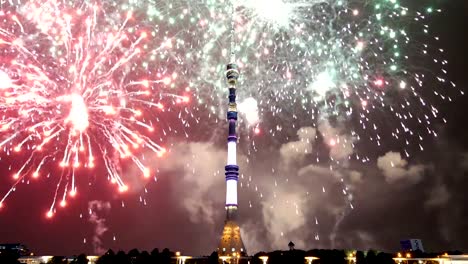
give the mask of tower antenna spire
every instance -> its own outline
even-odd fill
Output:
[[[231,23],[230,28],[230,33],[229,37],[230,43],[230,54],[229,63],[235,63],[236,58],[235,55],[236,49],[237,47],[235,39],[235,13],[236,9],[235,6],[234,1],[232,1],[230,6],[231,10],[230,9],[231,13],[230,22]]]

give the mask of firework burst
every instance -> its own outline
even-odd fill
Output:
[[[431,15],[442,11],[428,7],[423,8],[419,11],[412,10],[396,0],[366,1],[320,0],[298,1],[279,0],[271,1],[250,1],[246,0],[223,4],[218,2],[218,13],[212,11],[210,26],[207,34],[211,34],[204,47],[210,51],[203,58],[207,62],[201,66],[202,72],[221,72],[224,64],[209,54],[220,54],[226,58],[229,52],[230,16],[223,18],[219,13],[232,14],[235,30],[233,48],[243,72],[239,92],[240,101],[254,98],[258,106],[250,109],[258,110],[259,120],[278,120],[265,127],[273,137],[285,130],[281,124],[284,118],[292,119],[293,129],[306,125],[318,127],[324,119],[340,128],[343,134],[351,134],[352,142],[382,146],[384,137],[387,143],[393,140],[407,157],[416,151],[413,146],[422,152],[426,139],[438,137],[434,124],[446,121],[438,109],[441,104],[452,101],[452,97],[463,92],[452,88],[456,86],[448,79],[443,49],[435,47],[439,38],[432,33],[428,25]],[[334,143],[329,145],[335,147],[345,147],[338,134],[324,136]],[[212,81],[214,87],[223,87],[217,79],[203,78],[203,82]],[[367,155],[361,155],[362,160],[369,161]],[[219,42],[227,44],[223,47],[216,46]]]
[[[416,11],[406,7],[397,0],[368,1],[364,0],[271,0],[127,1],[81,1],[41,0],[22,3],[12,1],[2,5],[0,37],[0,107],[2,136],[0,144],[7,155],[28,153],[24,163],[13,175],[16,182],[1,202],[9,195],[16,185],[26,177],[40,177],[42,168],[53,161],[68,172],[62,182],[63,202],[67,195],[76,193],[75,172],[84,167],[90,169],[96,165],[96,160],[102,160],[111,180],[122,192],[128,188],[121,176],[119,158],[130,158],[145,177],[151,174],[136,153],[144,147],[162,156],[165,150],[158,143],[161,139],[154,135],[160,120],[155,112],[167,112],[167,104],[187,102],[186,92],[193,93],[196,104],[182,113],[194,111],[205,120],[214,116],[217,121],[225,115],[225,84],[222,78],[225,65],[232,51],[242,73],[238,92],[241,112],[251,135],[267,135],[281,141],[302,127],[327,128],[320,131],[328,149],[351,149],[334,162],[354,159],[368,163],[367,153],[358,155],[358,144],[377,147],[391,142],[409,157],[418,149],[423,151],[426,138],[437,137],[434,123],[446,121],[437,108],[442,103],[450,101],[455,93],[447,88],[455,85],[448,80],[443,50],[433,46],[438,40],[427,25],[430,15],[441,11],[429,7]],[[188,120],[178,115],[185,127],[189,127]],[[166,92],[166,88],[175,88],[174,92]],[[55,206],[55,198],[50,213]]]
[[[150,177],[151,173],[137,155],[140,148],[148,149],[161,156],[167,151],[158,144],[152,134],[156,127],[155,112],[165,112],[164,102],[175,103],[188,102],[188,97],[175,95],[164,91],[177,81],[177,73],[150,69],[145,62],[149,57],[164,54],[167,50],[167,40],[161,39],[158,47],[148,47],[148,41],[158,41],[150,37],[144,26],[134,21],[131,11],[123,13],[108,13],[110,7],[101,3],[77,2],[70,4],[59,1],[32,1],[20,6],[12,6],[1,13],[0,50],[2,57],[0,68],[1,95],[0,102],[0,127],[3,137],[0,145],[6,155],[28,153],[26,160],[18,170],[13,173],[15,184],[1,200],[0,205],[25,177],[38,178],[50,162],[58,164],[66,173],[60,180],[54,200],[46,216],[53,216],[59,189],[63,194],[60,205],[65,206],[67,197],[76,195],[75,175],[81,168],[94,169],[96,161],[103,162],[111,182],[117,184],[120,192],[128,189],[121,175],[120,159],[131,159],[145,177]]]

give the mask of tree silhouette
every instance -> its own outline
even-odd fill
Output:
[[[385,253],[383,252],[379,252],[381,253],[377,254],[377,263],[382,264],[393,264],[396,262],[394,262],[392,254]]]
[[[367,264],[379,264],[377,260],[375,251],[373,250],[369,250],[366,255],[366,260]]]
[[[163,264],[171,264],[171,259],[176,255],[167,248],[165,248],[160,254],[160,263]]]
[[[70,264],[88,264],[88,260],[86,255],[85,254],[81,254],[77,256],[76,256],[73,261],[70,262]]]
[[[312,263],[316,264],[314,263],[321,264],[342,264],[346,263],[345,256],[346,258],[345,252],[342,250],[324,250],[320,249],[322,250],[312,250],[308,251],[306,255],[309,256],[314,256],[320,258]]]
[[[259,252],[251,258],[240,258],[239,264],[249,263],[254,264],[263,264],[259,257],[262,256],[268,256],[268,264],[305,264],[305,256],[313,256],[318,258],[318,260],[314,260],[313,264],[347,264],[345,251],[341,250],[333,250],[315,249],[307,251],[294,249],[292,250],[279,250],[267,253],[265,252]],[[172,264],[176,263],[175,254],[166,248],[160,252],[156,247],[149,254],[146,250],[141,252],[137,249],[132,249],[127,254],[123,251],[118,251],[116,254],[110,249],[96,261],[97,264]],[[366,255],[361,251],[356,252],[356,264],[395,264],[393,259],[394,255],[387,253],[369,250]],[[198,264],[219,264],[219,258],[218,254],[215,250],[211,255],[206,258],[202,259],[197,258],[188,260],[187,263]],[[18,258],[19,254],[4,252],[0,252],[0,264],[19,264]],[[442,253],[411,252],[412,256],[417,256],[423,258],[432,258],[444,254]],[[79,254],[69,264],[87,264],[88,260],[85,254]],[[64,256],[55,256],[49,260],[48,264],[64,264],[68,263]],[[437,264],[429,261],[428,264]],[[454,254],[450,251],[449,255]],[[461,252],[455,252],[461,254]]]
[[[150,255],[151,257],[151,263],[153,264],[157,264],[161,263],[160,260],[160,253],[158,248],[156,248],[152,250]]]
[[[65,258],[64,256],[54,256],[46,263],[49,264],[67,264],[68,262]]]
[[[115,255],[114,251],[113,251],[110,249],[96,261],[96,264],[112,264],[114,263]]]
[[[144,251],[140,253],[140,254],[136,259],[135,264],[152,264],[155,262],[152,262],[151,255],[146,251]]]
[[[208,264],[216,264],[220,263],[218,261],[218,257],[219,257],[217,252],[215,251],[213,251],[211,255],[208,258]]]
[[[363,251],[357,251],[356,254],[356,264],[366,264],[366,259],[364,254]]]
[[[134,248],[135,249],[130,250],[127,255],[129,260],[130,260],[131,263],[135,263],[137,258],[138,256],[139,258],[140,253],[138,249]]]
[[[111,264],[131,264],[131,262],[129,256],[128,257],[126,253],[125,255],[125,252],[120,250],[120,252],[119,250],[115,256],[115,257],[114,263]]]
[[[268,254],[264,252],[259,252],[255,254],[252,258],[251,263],[254,264],[263,264],[263,261],[259,258],[262,256],[267,256]]]
[[[0,251],[0,263],[5,264],[19,264],[20,262],[18,260],[19,255],[17,253],[9,251]]]

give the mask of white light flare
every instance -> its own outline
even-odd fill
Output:
[[[250,97],[249,97],[245,99],[245,100],[238,104],[238,109],[240,113],[244,115],[247,122],[249,126],[254,126],[258,124],[260,120],[259,116],[258,103],[254,98]]]
[[[287,28],[290,23],[293,14],[294,8],[292,3],[288,3],[283,0],[244,0],[240,1],[240,5],[244,6],[254,11],[257,17],[265,21],[278,27]]]
[[[77,94],[72,94],[70,99],[72,104],[72,106],[69,115],[66,119],[65,121],[66,123],[71,122],[74,130],[79,132],[81,133],[85,131],[89,125],[89,118],[86,105],[82,96]]]
[[[323,100],[325,97],[327,92],[336,87],[336,85],[333,79],[333,76],[327,71],[325,71],[319,74],[318,74],[313,83],[311,84],[309,88],[312,92],[316,93],[316,95],[314,99]]]
[[[6,89],[12,86],[12,82],[10,78],[6,72],[0,70],[0,90],[2,89]]]

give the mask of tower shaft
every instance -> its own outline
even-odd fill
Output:
[[[237,115],[236,92],[236,86],[239,75],[238,66],[233,63],[227,65],[226,75],[229,91],[229,101],[227,115],[227,120],[229,125],[227,142],[228,140],[228,147],[227,164],[225,167],[226,191],[226,218],[222,236],[218,251],[219,256],[237,256],[244,255],[246,252],[241,237],[239,225],[237,223],[237,211],[238,207],[237,194],[237,186],[239,174],[239,167],[237,164],[236,154],[237,140],[236,129]]]

